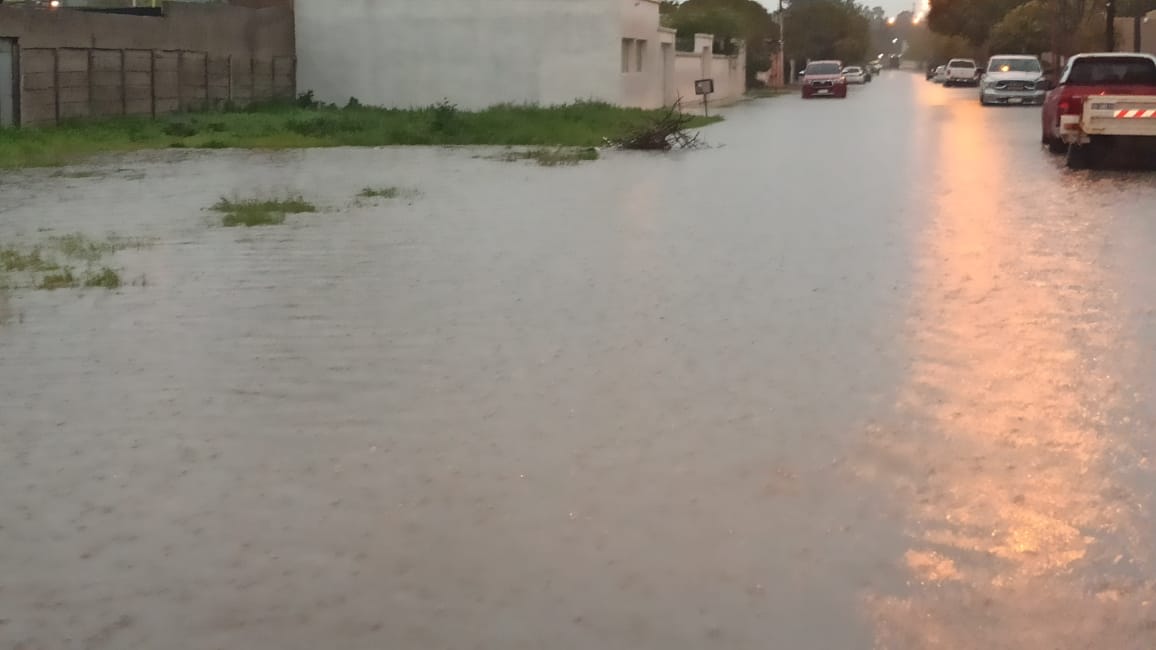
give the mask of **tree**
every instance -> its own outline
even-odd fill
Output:
[[[787,53],[790,58],[806,60],[823,59],[836,59],[848,62],[862,61],[866,56],[870,39],[869,20],[860,6],[851,0],[794,0],[787,11]]]
[[[1000,22],[992,28],[987,48],[991,53],[1018,54],[1032,54],[1037,55],[1051,50],[1052,42],[1051,18],[1053,13],[1041,0],[1032,0],[1009,11]]]
[[[693,38],[694,33],[712,33],[716,39],[716,50],[722,53],[733,53],[733,42],[742,41],[746,46],[748,83],[753,83],[758,73],[770,69],[772,53],[777,50],[779,37],[778,24],[765,7],[754,0],[687,0],[678,5],[670,16],[668,26],[675,28],[680,39]]]
[[[1028,0],[930,0],[931,5],[927,20],[931,29],[940,34],[961,36],[978,46],[987,41],[993,27],[999,22],[1013,9],[1024,3]]]

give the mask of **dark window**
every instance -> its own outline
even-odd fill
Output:
[[[1102,85],[1125,84],[1156,85],[1156,65],[1150,59],[1139,57],[1093,57],[1073,61],[1065,82],[1070,85]]]
[[[841,73],[841,69],[838,63],[830,62],[822,62],[818,63],[812,63],[807,65],[805,72],[808,75],[833,75]]]

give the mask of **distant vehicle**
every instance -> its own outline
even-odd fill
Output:
[[[1042,112],[1042,142],[1054,153],[1067,152],[1067,165],[1075,169],[1097,166],[1109,153],[1134,153],[1152,156],[1156,153],[1156,56],[1140,53],[1089,53],[1076,55],[1070,59],[1055,88],[1047,94]]]
[[[867,82],[867,77],[865,71],[860,66],[848,66],[843,69],[843,74],[847,84],[863,84]]]
[[[958,58],[959,59],[951,59],[946,66],[946,75],[944,81],[944,86],[971,85],[977,85],[979,77],[978,68],[974,60]]]
[[[1021,55],[996,55],[991,57],[980,85],[979,97],[981,105],[1002,104],[1043,104],[1048,85],[1039,61],[1035,56]]]
[[[842,62],[835,60],[809,62],[805,69],[805,80],[802,87],[802,97],[806,99],[818,96],[827,96],[843,98],[847,97],[847,82],[843,74]]]
[[[882,63],[878,59],[868,62],[866,67],[873,75],[877,75],[881,74],[883,67]]]
[[[938,66],[931,64],[927,64],[925,71],[925,79],[930,81],[934,79],[936,73],[940,66]]]
[[[945,83],[947,76],[947,69],[946,65],[941,65],[935,68],[934,73],[932,79],[935,83]]]

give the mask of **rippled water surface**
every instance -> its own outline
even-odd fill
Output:
[[[30,245],[60,233],[119,234],[153,242],[113,258],[131,284],[118,290],[0,291],[0,648],[278,649],[357,648],[1156,648],[1152,466],[1156,353],[1156,176],[1149,172],[1070,172],[1038,147],[1038,112],[1032,108],[981,109],[971,89],[946,89],[892,71],[842,101],[762,100],[730,108],[727,121],[703,132],[715,148],[670,156],[615,153],[575,168],[492,161],[484,149],[412,149],[157,153],[111,159],[60,174],[45,170],[0,174],[0,241]],[[222,196],[276,195],[298,191],[321,209],[270,228],[225,229],[207,208]],[[398,199],[356,199],[362,187],[402,187]]]

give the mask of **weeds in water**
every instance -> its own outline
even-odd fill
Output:
[[[116,289],[120,287],[122,283],[121,278],[118,272],[106,266],[97,271],[86,274],[83,284],[84,287],[95,288]]]
[[[402,194],[400,188],[394,187],[384,187],[378,188],[366,187],[357,195],[362,198],[380,198],[389,199],[396,198]]]
[[[29,248],[9,246],[0,249],[0,286],[16,289],[25,288],[49,290],[84,287],[114,289],[121,287],[123,283],[119,271],[108,265],[94,266],[112,253],[131,248],[142,248],[150,244],[148,240],[111,236],[102,240],[94,239],[79,233],[49,238],[43,242]]]
[[[317,207],[306,201],[300,195],[280,199],[250,199],[246,200],[222,198],[211,207],[212,210],[223,214],[222,225],[228,227],[244,226],[248,227],[284,224],[287,214],[311,213],[317,211]]]
[[[78,285],[78,281],[71,268],[67,267],[58,271],[46,274],[41,279],[36,288],[46,290],[52,290],[75,287]]]
[[[110,236],[103,240],[92,239],[81,232],[49,238],[50,245],[66,257],[90,262],[94,262],[105,256],[121,250],[143,248],[151,244],[148,240],[137,238],[126,238],[115,236]]]
[[[13,272],[47,272],[59,269],[59,265],[49,259],[45,258],[41,248],[37,247],[24,251],[11,247],[0,248],[0,271]]]
[[[577,165],[582,162],[598,160],[599,154],[595,148],[555,148],[551,149],[543,148],[525,151],[510,151],[500,155],[498,159],[507,162],[513,162],[525,160],[535,161],[538,165],[548,167]]]

